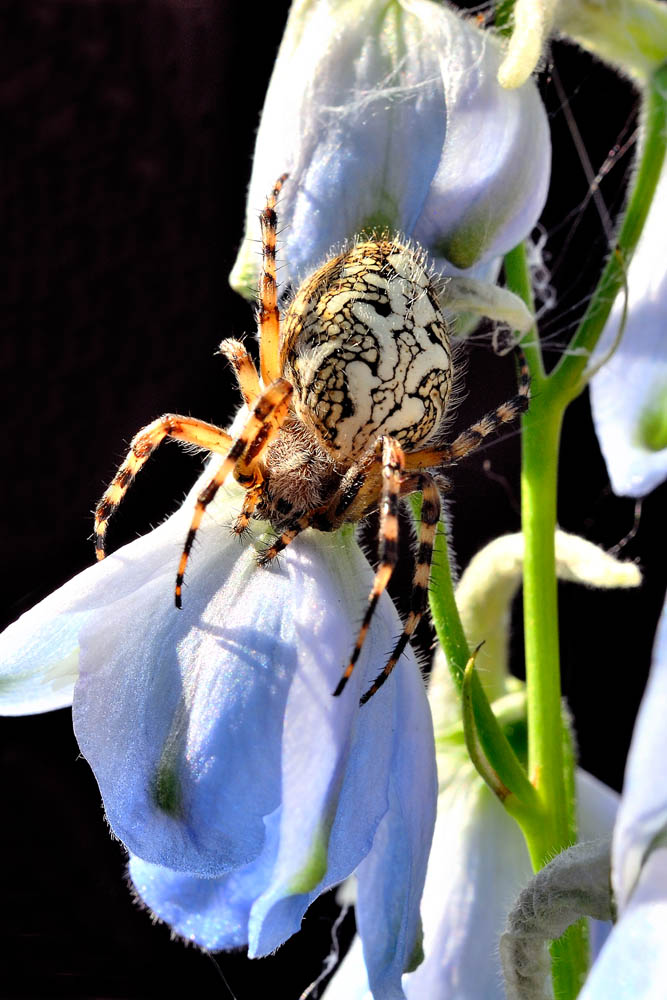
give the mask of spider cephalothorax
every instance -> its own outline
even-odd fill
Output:
[[[165,415],[136,434],[127,457],[96,510],[97,556],[102,559],[107,522],[136,474],[157,445],[168,435],[226,456],[199,496],[177,573],[175,599],[180,608],[183,577],[196,532],[206,508],[230,472],[247,491],[234,530],[242,534],[252,516],[269,521],[277,537],[257,559],[266,566],[304,529],[333,531],[380,508],[379,565],[357,641],[335,694],[340,694],[356,663],[378,600],[397,562],[399,497],[421,490],[423,497],[411,611],[391,657],[361,701],[366,702],[390,674],[426,608],[433,543],[440,514],[440,496],[434,473],[468,454],[500,424],[514,419],[528,406],[529,380],[522,354],[519,393],[458,436],[449,446],[441,442],[454,378],[448,326],[440,308],[437,287],[425,267],[424,253],[389,237],[358,240],[322,266],[301,284],[281,321],[275,288],[276,202],[285,176],[273,188],[262,215],[263,261],[259,298],[260,373],[243,345],[237,340],[223,340],[220,350],[231,362],[250,415],[236,439],[214,426],[189,417]]]

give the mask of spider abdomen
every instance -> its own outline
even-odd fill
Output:
[[[283,372],[295,389],[293,404],[300,419],[311,426],[327,449],[348,463],[362,454],[381,435],[391,435],[408,451],[424,443],[439,426],[446,411],[452,378],[451,354],[448,329],[438,303],[437,293],[423,265],[420,253],[390,240],[360,242],[320,268],[303,284],[285,316],[283,331]]]

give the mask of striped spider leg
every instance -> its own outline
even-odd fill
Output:
[[[177,571],[175,591],[175,603],[179,609],[182,605],[182,586],[186,566],[195,536],[206,509],[231,471],[245,489],[254,491],[261,481],[260,463],[267,448],[278,432],[286,417],[293,387],[284,379],[278,378],[257,399],[242,431],[231,446],[226,457],[213,477],[198,495],[193,516]]]
[[[170,437],[224,456],[224,460],[215,475],[198,496],[192,522],[178,567],[175,591],[175,606],[181,607],[183,577],[196,532],[207,507],[231,471],[246,490],[243,506],[233,530],[239,534],[243,533],[261,495],[261,465],[264,453],[285,419],[293,387],[279,376],[278,348],[279,326],[275,270],[275,204],[286,174],[274,186],[261,217],[264,238],[263,271],[260,286],[261,305],[258,316],[262,373],[266,378],[271,371],[276,373],[265,389],[250,355],[240,341],[229,339],[221,342],[220,351],[230,362],[243,398],[250,411],[246,424],[236,440],[221,429],[198,419],[174,414],[166,414],[138,432],[132,440],[128,454],[97,506],[95,514],[95,542],[98,561],[106,556],[105,540],[109,521],[135,477],[152,453],[165,438]]]
[[[215,426],[194,418],[171,414],[165,414],[140,430],[132,440],[128,454],[97,506],[95,513],[95,543],[97,560],[104,559],[106,552],[105,541],[109,520],[121,502],[137,474],[160,443],[169,437],[224,455],[229,451],[233,440],[227,433]]]
[[[441,510],[440,492],[433,476],[427,469],[435,471],[455,463],[475,451],[487,437],[501,425],[515,420],[528,408],[530,396],[530,379],[526,359],[520,348],[516,348],[519,365],[519,387],[515,395],[459,434],[452,444],[439,448],[403,454],[394,441],[392,450],[383,456],[383,486],[380,529],[379,564],[363,621],[349,662],[334,693],[340,696],[356,664],[381,593],[386,588],[397,562],[398,498],[420,490],[423,494],[418,547],[413,582],[411,608],[402,633],[385,666],[361,700],[362,705],[382,686],[392,671],[427,608],[430,573],[434,541]]]

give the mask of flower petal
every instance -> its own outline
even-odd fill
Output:
[[[278,843],[276,832],[280,813],[279,809],[265,819],[267,831],[266,845],[270,845],[250,864],[218,878],[204,878],[171,870],[145,861],[135,856],[130,856],[129,875],[139,900],[150,908],[158,918],[168,924],[174,933],[211,951],[218,951],[247,945],[249,916],[253,903],[263,892],[269,879]]]
[[[313,4],[303,0],[293,5],[268,92],[258,135],[248,199],[246,237],[230,279],[233,286],[247,295],[255,295],[259,267],[256,252],[259,229],[258,214],[280,168],[291,175],[280,196],[281,251],[288,282],[297,283],[328,257],[332,249],[364,231],[389,231],[415,237],[436,258],[447,257],[443,274],[491,263],[531,231],[544,203],[549,178],[550,150],[546,117],[533,83],[510,95],[494,79],[502,56],[498,42],[450,9],[426,0],[401,0],[393,4],[339,0]]]
[[[373,995],[378,998],[403,998],[402,975],[420,963],[423,956],[419,912],[435,818],[435,798],[437,779],[434,758],[424,752],[424,741],[433,741],[432,723],[416,690],[409,691],[409,675],[404,671],[402,690],[394,707],[394,725],[397,734],[389,780],[389,808],[377,831],[371,852],[357,870],[358,889],[356,907],[357,926],[363,943],[364,958]]]
[[[221,878],[204,880],[169,871],[133,857],[129,870],[143,900],[179,933],[212,949],[248,942],[251,956],[268,954],[299,928],[304,911],[321,892],[350,875],[373,847],[375,871],[397,859],[409,877],[394,886],[395,904],[401,923],[396,972],[389,971],[400,984],[401,950],[412,949],[435,809],[436,786],[432,728],[422,679],[412,653],[401,661],[390,681],[361,711],[358,706],[359,694],[368,686],[400,625],[390,599],[381,601],[361,659],[342,698],[330,696],[353,641],[354,625],[373,576],[355,542],[313,534],[289,547],[282,562],[289,575],[289,590],[280,593],[276,579],[271,579],[271,597],[295,624],[297,665],[288,685],[281,741],[262,750],[267,758],[276,757],[281,769],[275,786],[281,790],[281,804],[265,821],[266,834],[261,853],[246,866]],[[407,812],[398,819],[403,839],[389,859],[376,844],[398,808]],[[330,592],[313,603],[307,589],[326,590]]]
[[[0,679],[0,714],[17,715],[42,712],[70,705],[79,671],[79,634],[88,620],[102,609],[110,607],[116,602],[119,591],[128,597],[154,574],[165,558],[165,552],[173,549],[172,533],[177,530],[182,543],[187,526],[171,519],[155,531],[125,547],[122,555],[118,553],[86,569],[22,616],[5,630],[0,640],[2,663]]]
[[[661,847],[651,853],[639,876],[635,889],[621,917],[612,931],[579,996],[579,1000],[656,1000],[663,996],[667,979],[667,949],[664,944],[667,939],[667,848]]]
[[[638,497],[647,494],[667,477],[667,338],[664,333],[667,310],[667,229],[664,222],[667,205],[667,167],[663,169],[645,227],[628,271],[628,316],[620,344],[612,356],[591,379],[590,387],[593,418],[613,490],[617,494]],[[621,327],[625,294],[621,291],[591,361],[594,369],[611,349]]]
[[[371,574],[357,546],[346,553],[332,545],[327,560],[343,559],[340,581],[359,580],[349,608],[349,624],[339,617],[332,627],[338,634],[330,637],[335,666],[318,693],[300,693],[295,679],[294,698],[287,705],[284,730],[294,738],[283,743],[283,817],[280,846],[270,885],[252,909],[250,925],[250,953],[260,955],[274,950],[287,934],[297,931],[306,908],[321,892],[350,875],[372,848],[373,864],[390,880],[397,875],[386,867],[397,862],[411,876],[404,886],[395,886],[395,907],[402,922],[399,940],[391,939],[398,955],[415,928],[435,815],[436,785],[433,731],[422,677],[412,652],[402,659],[390,681],[361,709],[357,708],[359,697],[374,678],[401,626],[389,598],[378,606],[371,643],[357,669],[353,692],[333,700],[329,693],[348,654],[362,594],[369,591]],[[389,858],[378,845],[382,832],[399,824],[404,842]],[[346,697],[352,706],[352,718],[345,721],[341,703]],[[312,685],[312,670],[303,674],[304,687]],[[407,824],[402,817],[408,803],[411,815]],[[395,969],[385,970],[385,975],[396,977]]]
[[[512,93],[500,87],[496,78],[503,52],[495,38],[469,24],[458,33],[448,30],[441,8],[424,0],[403,0],[407,9],[418,13],[436,49],[444,82],[447,113],[447,133],[444,147],[423,211],[411,234],[436,257],[442,256],[458,268],[469,268],[480,261],[502,256],[529,233],[543,209],[549,182],[551,149],[546,115],[535,86],[530,82]]]
[[[654,837],[667,827],[667,784],[664,779],[665,761],[667,757],[667,732],[664,727],[667,714],[667,602],[663,610],[655,641],[652,668],[637,718],[626,767],[622,799],[614,834],[612,853],[612,879],[620,912],[625,907],[632,893],[647,851]]]
[[[268,90],[258,134],[248,199],[245,245],[230,280],[235,287],[242,283],[254,296],[257,282],[256,242],[259,236],[258,213],[281,168],[291,174],[280,201],[282,259],[292,283],[314,269],[329,253],[331,246],[344,242],[366,226],[411,231],[423,205],[439,159],[445,135],[446,112],[437,59],[418,18],[406,13],[401,4],[336,0],[314,4],[302,0],[293,4]],[[448,11],[446,17],[453,25],[459,22]]]
[[[115,555],[125,572],[114,603],[87,623],[81,637],[81,676],[75,693],[74,716],[78,740],[97,777],[111,826],[132,852],[131,873],[141,895],[179,933],[213,948],[249,941],[251,954],[268,954],[298,928],[306,908],[324,889],[350,875],[370,850],[378,827],[395,805],[395,780],[411,763],[414,773],[399,783],[399,805],[408,795],[412,817],[405,834],[403,866],[413,875],[404,896],[406,939],[416,924],[436,795],[433,734],[423,681],[412,652],[404,658],[383,690],[360,711],[359,699],[389,652],[401,624],[388,596],[381,600],[359,662],[342,697],[331,697],[352,647],[360,613],[372,584],[371,569],[350,533],[306,533],[285,552],[280,568],[258,569],[253,546],[240,547],[227,528],[234,504],[225,500],[203,522],[190,566],[182,613],[173,608],[174,573],[189,521],[189,504],[149,538],[162,538],[158,553],[137,564],[132,545]]]
[[[81,749],[96,774],[110,823],[117,836],[138,856],[174,869],[212,876],[250,860],[260,850],[264,838],[263,817],[278,805],[278,772],[275,758],[261,751],[280,739],[281,709],[295,665],[289,635],[282,635],[283,608],[268,600],[267,576],[257,573],[251,548],[241,549],[227,529],[208,518],[200,530],[182,613],[173,608],[174,575],[185,536],[187,517],[172,528],[159,564],[147,580],[143,568],[128,563],[126,584],[105,613],[91,617],[81,633],[80,675],[73,704],[74,727]],[[141,574],[141,587],[133,583],[132,570]],[[125,548],[116,557],[125,558]]]
[[[422,903],[425,961],[416,971],[402,979],[407,1000],[454,997],[458,1000],[502,1000],[504,993],[497,945],[509,910],[518,892],[531,876],[531,867],[521,831],[455,748],[440,762],[450,775],[439,796],[437,820]],[[576,775],[580,832],[583,839],[594,839],[611,835],[619,796],[586,772],[579,770]],[[326,1000],[367,1000],[371,997],[361,940],[357,937],[325,992]],[[599,950],[608,932],[609,925],[593,920],[593,954]]]
[[[143,859],[177,870],[213,877],[253,860],[265,841],[263,817],[274,811],[290,790],[292,772],[281,774],[281,754],[293,750],[289,765],[296,776],[295,807],[303,812],[304,802],[321,804],[329,783],[340,778],[340,753],[346,746],[366,665],[384,657],[388,640],[381,614],[347,698],[334,700],[330,695],[354,641],[354,623],[367,596],[350,588],[350,579],[363,579],[362,590],[370,589],[370,570],[353,540],[342,546],[340,535],[319,544],[302,540],[287,551],[280,568],[257,569],[253,547],[241,548],[225,526],[208,517],[199,532],[199,545],[193,555],[182,613],[173,608],[173,578],[185,532],[172,534],[170,553],[161,553],[160,567],[139,589],[127,578],[128,597],[121,596],[105,614],[91,619],[81,635],[81,671],[74,702],[75,729],[81,748],[96,773],[112,828],[129,849]],[[385,730],[376,753],[390,754]],[[327,545],[328,565],[323,571],[322,548]],[[376,803],[378,821],[387,806]]]

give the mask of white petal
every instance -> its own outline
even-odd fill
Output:
[[[79,635],[85,624],[94,613],[115,604],[119,593],[127,597],[153,574],[170,549],[173,532],[177,532],[182,541],[187,527],[175,515],[167,523],[115,554],[83,571],[8,627],[0,638],[0,653],[2,664],[0,675],[0,714],[19,715],[48,711],[70,705],[79,670]]]
[[[288,170],[290,177],[280,198],[281,259],[292,282],[304,277],[329,255],[330,248],[353,237],[362,227],[375,224],[410,233],[422,208],[444,143],[446,112],[437,59],[418,19],[406,14],[400,4],[362,3],[357,0],[331,0],[318,3],[298,2],[293,4],[268,91],[257,139],[248,203],[246,244],[230,280],[235,287],[241,282],[255,292],[257,268],[255,240],[259,237],[258,214],[279,172]],[[448,12],[444,16],[458,28],[456,18]]]
[[[663,610],[655,641],[651,671],[636,722],[626,767],[622,798],[613,840],[612,865],[612,878],[620,911],[626,905],[638,876],[647,850],[654,837],[667,827],[667,781],[665,777],[665,762],[667,758],[667,730],[665,723],[667,716],[667,603]]]
[[[447,109],[447,134],[442,156],[423,211],[412,235],[435,256],[443,256],[460,268],[468,268],[480,260],[501,256],[523,239],[535,224],[545,202],[549,182],[551,150],[546,116],[537,91],[531,81],[517,91],[504,91],[495,80],[503,51],[490,33],[472,29],[456,34],[446,30],[437,5],[421,0],[405,0],[406,7],[420,14],[437,49],[444,83]]]
[[[667,289],[667,226],[664,221],[667,210],[667,168],[664,167],[641,239],[628,269],[628,318],[621,342],[614,354],[593,377],[590,384],[592,409],[596,430],[614,492],[620,495],[643,496],[660,484],[667,476]],[[622,321],[624,295],[621,291],[591,361],[593,369],[605,357],[617,337]],[[656,422],[658,430],[651,431],[652,420]]]
[[[544,204],[549,179],[550,149],[546,116],[533,83],[512,94],[502,90],[495,78],[502,52],[496,40],[449,9],[426,0],[404,0],[389,6],[379,1],[333,0],[316,4],[294,3],[268,91],[259,131],[249,192],[245,242],[229,280],[246,294],[254,294],[259,266],[256,251],[259,234],[258,216],[279,172],[290,173],[278,205],[284,278],[295,285],[330,255],[332,248],[353,238],[362,230],[387,230],[416,238],[434,258],[448,257],[447,274],[493,261],[530,232]]]
[[[424,751],[424,743],[434,741],[431,717],[416,688],[411,693],[406,683],[411,677],[404,671],[401,685],[403,689],[395,706],[393,723],[397,735],[389,779],[389,809],[376,833],[372,850],[357,870],[358,893],[356,907],[357,927],[363,942],[364,959],[375,998],[403,998],[401,980],[404,970],[413,968],[421,958],[422,945],[419,912],[435,818],[437,779],[434,757]]]
[[[206,517],[189,565],[182,613],[173,608],[174,574],[186,531],[177,532],[150,578],[88,624],[81,636],[81,671],[73,708],[76,736],[99,781],[111,827],[132,852],[145,860],[177,870],[212,877],[251,861],[261,851],[265,836],[263,817],[275,810],[282,799],[286,804],[296,774],[294,816],[308,810],[312,823],[318,822],[330,788],[339,778],[356,716],[361,685],[386,654],[398,627],[390,603],[386,602],[344,698],[330,697],[354,642],[355,625],[371,584],[371,571],[355,543],[313,532],[289,548],[278,567],[257,569],[253,547],[241,547],[225,525]],[[381,783],[366,797],[378,823],[386,808],[386,789]],[[392,751],[385,721],[375,731],[378,767]],[[297,837],[306,856],[327,831],[302,828]],[[362,726],[369,727],[378,709],[363,714]],[[297,867],[305,868],[311,862],[303,855]]]
[[[279,851],[268,887],[252,909],[250,924],[250,951],[252,955],[270,953],[284,939],[287,925],[296,932],[306,908],[327,887],[340,882],[356,869],[373,844],[373,855],[377,855],[377,840],[383,827],[401,820],[406,786],[410,801],[411,821],[402,827],[404,866],[410,868],[411,880],[406,891],[399,887],[397,909],[405,925],[401,928],[404,939],[414,933],[435,811],[436,785],[432,727],[422,678],[412,652],[400,661],[386,685],[360,710],[357,702],[382,665],[401,626],[389,599],[379,604],[370,647],[341,697],[333,700],[330,694],[349,651],[362,594],[369,590],[372,575],[356,545],[343,552],[331,539],[328,560],[339,560],[340,583],[348,588],[349,618],[337,617],[328,640],[333,662],[319,690],[305,671],[301,691],[297,682],[285,713],[285,733],[292,737],[283,744],[283,793]],[[383,859],[385,877],[391,880],[394,857]]]
[[[661,1000],[665,995],[667,978],[667,847],[656,850],[649,856],[628,904],[610,935],[579,996],[580,1000]]]
[[[472,774],[466,779],[462,774],[440,798],[438,817],[422,906],[426,961],[404,981],[407,1000],[421,1000],[425,997],[455,997],[459,1000],[501,1000],[503,993],[498,950],[498,941],[509,909],[518,890],[530,876],[531,870],[527,849],[516,824],[477,776]]]

